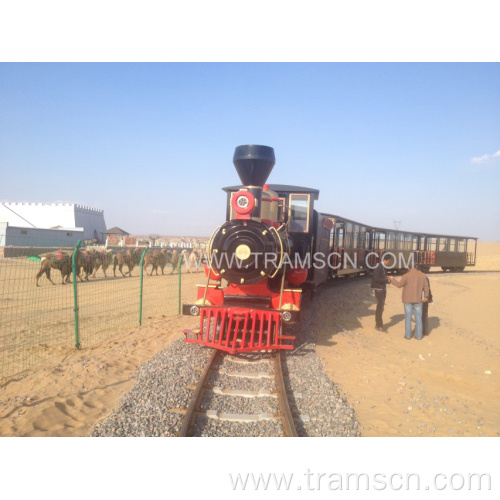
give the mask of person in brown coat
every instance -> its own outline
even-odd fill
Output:
[[[399,281],[393,277],[389,278],[392,284],[399,288],[402,288],[402,302],[404,303],[405,315],[405,338],[410,340],[412,335],[412,317],[414,314],[416,323],[415,338],[421,341],[422,337],[422,306],[423,302],[427,302],[429,294],[429,287],[426,275],[416,269],[410,264],[408,267],[408,271]]]

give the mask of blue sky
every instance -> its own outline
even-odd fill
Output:
[[[221,187],[240,183],[231,161],[235,146],[246,144],[262,144],[274,147],[277,162],[268,182],[308,186],[321,189],[317,209],[383,227],[394,227],[394,220],[401,221],[400,229],[474,236],[490,241],[500,241],[500,63],[130,63],[0,63],[0,201],[73,202],[103,209],[108,227],[118,226],[134,234],[163,234],[208,235],[225,218],[225,197]]]

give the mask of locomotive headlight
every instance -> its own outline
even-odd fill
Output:
[[[238,196],[237,202],[238,206],[242,208],[246,208],[249,204],[249,200],[247,196],[240,196],[239,198]]]
[[[198,316],[200,312],[200,310],[198,306],[194,305],[190,308],[190,311],[191,315],[196,316]]]
[[[247,260],[251,253],[250,247],[245,244],[241,244],[236,248],[235,253],[236,257],[240,260]]]
[[[292,315],[289,311],[285,311],[282,313],[282,317],[283,321],[288,322],[292,319]]]
[[[254,208],[256,204],[256,200],[254,196],[249,192],[245,190],[241,190],[233,195],[231,203],[232,207],[236,213],[240,216],[246,216],[251,213]]]

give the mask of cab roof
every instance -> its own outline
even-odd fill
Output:
[[[300,186],[296,186],[275,184],[265,184],[269,186],[269,190],[281,193],[292,193],[307,194],[311,194],[314,200],[317,200],[319,196],[319,190]],[[231,186],[222,188],[222,190],[228,193],[237,191],[245,186],[240,185],[236,186]]]

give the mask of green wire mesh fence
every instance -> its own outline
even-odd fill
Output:
[[[168,249],[83,247],[61,247],[54,241],[36,241],[30,246],[0,248],[0,378],[5,378],[25,370],[48,358],[65,354],[75,349],[93,346],[130,328],[179,314],[179,303],[193,300],[196,295],[196,284],[205,282],[202,264],[197,260],[195,264],[181,253]]]

